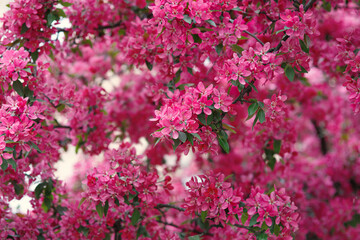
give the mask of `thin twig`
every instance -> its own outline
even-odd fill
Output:
[[[242,31],[246,33],[255,39],[263,46],[265,45],[257,36],[251,33],[246,30]]]
[[[315,0],[311,0],[305,5],[304,9],[305,13],[311,6],[312,8],[312,5],[317,1]]]
[[[154,207],[157,209],[164,208],[171,208],[181,211],[185,211],[185,209],[174,205],[168,204],[156,204],[158,205]]]

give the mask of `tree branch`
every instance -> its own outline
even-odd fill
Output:
[[[156,204],[158,205],[154,207],[157,209],[164,208],[171,208],[181,211],[185,211],[185,209],[174,205],[168,204]]]
[[[251,33],[246,30],[242,31],[246,33],[255,39],[263,46],[265,45],[257,36]]]
[[[305,5],[304,9],[305,13],[311,6],[312,8],[312,5],[317,1],[315,0],[311,0]]]

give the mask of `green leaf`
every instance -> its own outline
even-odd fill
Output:
[[[212,20],[206,20],[206,22],[210,24],[212,26],[216,27],[216,25],[214,21]]]
[[[276,32],[275,31],[275,35],[276,35],[281,32],[285,31],[289,29],[292,29],[290,28],[285,26],[284,29],[280,30]]]
[[[277,237],[279,235],[280,231],[280,226],[276,224],[274,226],[274,233]]]
[[[61,17],[66,18],[66,15],[63,9],[57,8],[55,11],[56,15],[60,16]]]
[[[222,43],[218,44],[216,47],[215,45],[215,49],[218,55],[220,55],[221,51],[222,53],[223,48],[223,44]]]
[[[223,150],[227,153],[229,153],[229,145],[227,141],[228,137],[225,131],[223,131],[223,130],[219,132],[217,136],[219,143],[219,144]]]
[[[352,219],[351,220],[344,223],[344,226],[347,227],[351,226],[352,227],[356,227],[359,223],[360,225],[360,214],[356,213],[352,216]]]
[[[254,84],[250,82],[246,79],[244,79],[246,83],[247,83],[257,92],[258,92],[257,88],[253,85]]]
[[[17,165],[14,159],[13,160],[12,158],[7,160],[8,162],[8,164],[10,164],[14,170],[15,172],[17,168]]]
[[[3,158],[2,161],[1,168],[4,172],[8,167],[8,161],[7,160]]]
[[[299,41],[301,48],[305,53],[309,53],[309,48],[308,47],[303,40],[299,39]]]
[[[260,123],[264,123],[265,121],[265,113],[263,109],[260,109],[257,114],[258,118]]]
[[[147,67],[150,71],[153,69],[153,65],[151,63],[146,60],[145,62]]]
[[[190,236],[189,235],[188,240],[200,240],[200,236],[202,235],[195,235],[194,236]]]
[[[183,15],[183,20],[189,24],[193,23],[192,22],[192,19],[187,15]]]
[[[287,77],[291,82],[293,81],[295,76],[295,72],[292,66],[288,64],[287,64],[284,71],[285,71],[285,74]]]
[[[201,214],[201,218],[202,222],[205,222],[208,212],[209,211],[202,211]]]
[[[195,133],[191,133],[191,135],[192,135],[198,139],[198,140],[202,141],[201,136],[200,138],[199,134]]]
[[[212,123],[213,119],[213,115],[212,114],[208,116],[207,117],[207,125],[210,125]]]
[[[89,228],[85,227],[81,225],[80,226],[77,230],[80,234],[81,232],[86,238],[88,236]]]
[[[84,196],[80,201],[78,207],[79,209],[83,203],[84,203],[86,199]]]
[[[205,115],[202,111],[202,113],[198,115],[198,119],[203,125],[207,125],[206,122]]]
[[[140,211],[136,208],[135,208],[132,215],[131,220],[131,225],[135,226],[138,222],[140,218]]]
[[[241,221],[243,225],[245,224],[248,219],[249,216],[247,212],[243,212],[242,216],[241,217]]]
[[[259,216],[259,215],[257,212],[255,215],[254,214],[250,220],[249,227],[251,227],[257,223],[257,219]]]
[[[41,151],[35,143],[31,142],[32,147],[39,153],[41,153]]]
[[[252,128],[253,129],[256,124],[258,120],[258,114],[257,114],[254,120]]]
[[[21,184],[19,184],[15,182],[13,182],[14,189],[16,194],[19,196],[23,194],[24,192],[24,186]]]
[[[192,34],[193,39],[195,43],[202,43],[202,39],[200,38],[198,34]]]
[[[245,50],[243,48],[235,44],[231,46],[232,50],[237,53],[242,54],[242,52]]]
[[[51,194],[50,196],[46,196],[45,195],[44,200],[41,206],[44,211],[44,212],[48,212],[51,207],[52,201],[53,196]]]
[[[39,199],[41,194],[43,191],[45,184],[46,183],[41,183],[37,185],[37,188],[36,186],[34,193],[35,191],[35,198],[38,199]]]
[[[69,7],[73,5],[73,3],[65,2],[61,0],[59,0],[59,2],[62,6],[67,7]]]
[[[274,151],[275,153],[279,153],[281,148],[281,140],[274,139],[273,145]]]
[[[57,20],[58,17],[52,12],[51,12],[47,14],[46,18],[47,22],[47,26],[50,27],[53,21]]]
[[[96,210],[100,218],[102,218],[104,214],[104,207],[103,207],[101,202],[99,202],[96,206]]]
[[[19,33],[23,34],[27,32],[29,28],[26,26],[26,23],[23,23],[21,28],[21,32]]]
[[[251,104],[248,109],[248,119],[249,119],[254,115],[257,110],[258,110],[259,106],[257,102],[256,102],[252,104]]]
[[[186,133],[187,138],[190,142],[192,146],[193,144],[193,135],[189,134],[191,133]]]
[[[24,88],[22,83],[18,80],[17,80],[13,82],[13,88],[20,96],[24,96]]]
[[[332,11],[331,10],[331,3],[326,1],[323,1],[322,7],[328,12]]]
[[[109,210],[109,206],[108,199],[105,203],[104,208],[104,215],[107,216],[108,208]]]
[[[172,146],[173,146],[173,150],[175,151],[180,144],[182,142],[178,139],[173,139],[173,143],[174,142]]]
[[[35,63],[37,60],[39,55],[37,50],[34,50],[36,51],[31,53],[31,57]]]
[[[187,135],[183,132],[179,132],[181,131],[177,132],[179,133],[179,138],[181,142],[185,143],[187,139]]]
[[[60,105],[56,106],[56,108],[58,112],[62,112],[65,108],[65,104],[58,104]]]
[[[256,239],[259,240],[267,240],[268,239],[268,235],[265,233],[263,232],[261,233],[257,235],[256,234]]]

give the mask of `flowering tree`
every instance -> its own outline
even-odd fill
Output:
[[[360,129],[358,125],[360,108],[360,5],[359,1],[325,0],[268,0],[264,1],[202,0],[13,0],[2,20],[0,47],[0,166],[0,238],[5,239],[282,239],[353,239],[360,235]],[[73,145],[80,160],[72,179],[66,184],[54,177],[55,165],[61,158],[61,151],[70,151]],[[8,202],[25,196],[31,197],[32,210],[25,214],[12,211]],[[133,146],[141,141],[146,142],[143,153],[137,152]],[[188,155],[190,162],[187,167],[182,167],[182,155]],[[59,24],[67,19],[71,26],[62,29]],[[175,164],[169,165],[168,155],[176,157]]]

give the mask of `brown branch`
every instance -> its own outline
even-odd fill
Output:
[[[305,13],[309,8],[313,7],[311,6],[317,1],[315,0],[311,0],[305,5],[304,9]]]
[[[243,89],[242,90],[237,98],[234,100],[232,104],[233,104],[237,103],[235,102],[242,101],[240,102],[247,101],[242,98],[246,95],[244,94],[249,94],[252,90],[252,88],[250,84],[248,86]],[[250,83],[252,84],[256,81],[254,80]]]
[[[122,22],[123,21],[118,21],[120,22],[117,22],[113,24],[102,26],[100,26],[96,29],[98,30],[102,30],[115,28],[121,26]]]
[[[242,31],[246,33],[255,39],[263,46],[265,45],[257,36],[251,33],[246,30]]]
[[[154,207],[157,209],[164,208],[171,208],[181,211],[185,211],[185,209],[174,205],[168,204],[156,204],[158,205]]]

